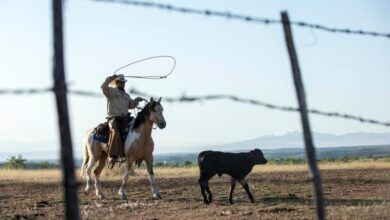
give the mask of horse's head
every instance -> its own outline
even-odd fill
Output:
[[[149,118],[150,121],[157,124],[157,125],[160,129],[164,129],[166,127],[166,123],[165,119],[163,115],[163,110],[164,110],[161,104],[161,96],[157,101],[153,99],[153,96],[150,100],[150,101],[148,104],[148,109],[150,113]]]

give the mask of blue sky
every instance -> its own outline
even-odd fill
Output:
[[[99,3],[87,0],[67,0],[65,7],[65,43],[67,80],[72,84],[71,88],[99,92],[101,82],[118,67],[135,60],[157,55],[168,54],[177,58],[177,67],[169,79],[154,81],[130,79],[126,86],[161,96],[220,94],[232,94],[282,105],[297,106],[288,58],[283,36],[282,27],[278,25],[266,26],[203,16],[187,15],[110,3]],[[303,76],[309,107],[329,111],[338,111],[389,122],[390,98],[390,39],[329,33],[305,28],[293,27],[294,38]],[[301,130],[298,114],[273,111],[259,107],[225,101],[190,104],[164,104],[167,129],[154,131],[157,152],[177,152],[253,138],[261,135],[280,134],[295,130]],[[51,24],[51,1],[41,0],[1,0],[0,5],[0,89],[49,87],[52,83],[51,62],[52,51]],[[287,10],[291,20],[317,23],[333,27],[363,29],[389,33],[390,2],[386,0],[368,1],[174,1],[159,1],[160,2],[202,9],[212,9],[278,19],[282,10]],[[36,96],[0,96],[0,113],[3,117],[0,129],[0,141],[53,142],[56,146],[42,145],[42,150],[58,149],[58,130],[53,94]],[[105,99],[69,96],[72,132],[75,150],[81,150],[81,142],[84,132],[105,119]],[[388,132],[389,128],[340,119],[310,116],[312,129],[316,131],[337,134],[352,132]],[[169,63],[150,62],[138,67],[158,74],[169,69]],[[11,147],[14,151],[27,150],[20,144]]]

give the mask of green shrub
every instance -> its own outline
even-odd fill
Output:
[[[185,160],[183,165],[186,167],[192,166],[192,162],[193,161],[187,160],[186,161]]]
[[[7,168],[12,169],[25,169],[26,167],[26,165],[27,159],[23,158],[19,153],[18,157],[14,156],[12,156],[8,159],[7,160],[4,166]]]
[[[340,159],[342,162],[346,162],[359,160],[359,157],[353,156],[345,156]]]
[[[306,163],[306,160],[303,158],[281,158],[273,161],[275,162],[273,163],[278,164],[302,164]]]
[[[55,164],[53,164],[48,161],[42,161],[39,165],[41,169],[52,169],[56,167]]]
[[[329,157],[331,158],[325,158],[320,161],[329,162],[334,162],[338,160],[334,157]]]

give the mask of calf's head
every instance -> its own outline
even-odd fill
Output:
[[[256,164],[266,164],[267,162],[267,161],[264,156],[261,150],[259,149],[255,149],[249,152],[252,157],[253,157]]]

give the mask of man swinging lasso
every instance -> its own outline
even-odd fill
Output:
[[[130,95],[125,92],[125,85],[126,81],[123,74],[115,75],[107,77],[101,86],[102,92],[106,96],[107,100],[107,119],[109,124],[110,132],[108,144],[109,168],[112,168],[115,164],[117,160],[123,153],[123,143],[122,134],[126,134],[126,130],[128,129],[131,118],[128,109],[133,109],[138,106],[139,102],[143,101],[144,98],[138,97],[133,100]]]

